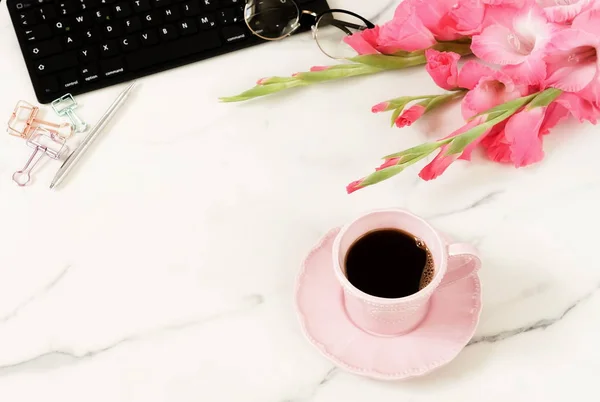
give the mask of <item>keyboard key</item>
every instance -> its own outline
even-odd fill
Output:
[[[138,39],[136,35],[130,35],[126,37],[125,37],[120,40],[120,45],[124,52],[129,52],[137,50],[140,46],[139,40]]]
[[[163,12],[165,17],[165,21],[168,22],[174,22],[179,20],[180,18],[179,9],[176,7],[168,7],[164,9],[163,8]]]
[[[179,33],[183,36],[194,34],[198,32],[197,26],[194,20],[192,19],[186,19],[178,23]]]
[[[140,19],[136,16],[133,17],[125,20],[124,21],[126,34],[127,33],[129,34],[141,30],[142,26]]]
[[[100,41],[101,37],[100,31],[99,31],[98,27],[93,27],[85,31],[84,35],[83,35],[86,42],[89,43],[95,43],[99,41]]]
[[[220,47],[221,41],[216,31],[210,31],[183,37],[176,41],[168,42],[155,47],[142,49],[141,51],[129,54],[126,58],[126,62],[131,70],[140,70],[151,66],[164,64],[166,62],[199,53],[208,50]]]
[[[39,87],[42,92],[46,94],[50,94],[53,93],[58,92],[59,88],[59,86],[57,78],[53,76],[47,76],[49,77],[44,77],[39,80]]]
[[[205,15],[198,18],[200,27],[202,29],[210,29],[216,26],[216,23],[215,16],[211,14],[207,15]]]
[[[98,52],[96,47],[88,46],[86,46],[78,51],[79,59],[80,60],[82,64],[88,64],[97,60],[98,56]]]
[[[70,50],[80,48],[83,42],[83,41],[80,35],[68,34],[64,37],[64,39],[63,43],[65,44],[66,49]]]
[[[200,0],[203,6],[203,9],[206,10],[212,11],[217,9],[218,3],[217,5],[217,0]]]
[[[24,28],[28,28],[31,26],[35,25],[37,21],[37,15],[34,10],[28,10],[30,11],[26,11],[18,13],[19,24]]]
[[[120,3],[114,6],[114,14],[116,18],[124,18],[128,17],[132,14],[132,10],[130,5],[127,3]]]
[[[169,5],[171,4],[171,0],[152,0],[152,6],[155,8],[157,8]]]
[[[80,74],[83,78],[84,83],[85,82],[92,82],[97,80],[100,78],[99,74],[99,70],[98,66],[94,64],[90,64],[80,68]]]
[[[100,53],[102,58],[107,58],[115,56],[119,54],[119,51],[118,46],[116,41],[112,40],[104,42],[100,44]]]
[[[92,9],[96,8],[100,6],[100,0],[79,0],[81,5],[81,9],[83,10]]]
[[[231,8],[227,9],[226,9],[219,11],[218,16],[219,22],[224,25],[240,22],[242,21],[242,17],[238,15],[235,9]]]
[[[70,70],[65,72],[60,75],[60,80],[62,89],[69,90],[80,85],[81,84],[79,76],[77,70]]]
[[[194,16],[200,14],[200,6],[198,0],[191,0],[183,4],[183,7],[184,15],[189,17]]]
[[[108,8],[103,8],[99,9],[94,12],[94,16],[97,22],[102,23],[103,23],[110,20],[110,17]]]
[[[123,57],[117,57],[112,59],[101,61],[101,70],[104,77],[110,77],[114,76],[119,75],[125,72],[125,67],[123,63]]]
[[[35,41],[47,39],[52,36],[52,32],[50,26],[43,24],[45,25],[40,25],[32,27],[25,31],[25,36],[27,41]]]
[[[67,16],[75,13],[81,10],[80,9],[78,5],[78,4],[73,1],[69,0],[70,1],[61,1],[58,6],[58,14],[61,16]]]
[[[117,23],[109,23],[111,24],[107,24],[102,27],[103,36],[107,37],[108,38],[114,38],[118,37],[122,35],[123,26],[121,24]]]
[[[92,17],[88,14],[79,14],[74,17],[73,29],[85,29],[90,27],[94,24],[93,23]]]
[[[247,39],[250,35],[244,25],[233,25],[227,26],[222,28],[222,34],[225,42],[230,43],[238,42]]]
[[[150,2],[149,0],[134,0],[133,3],[133,8],[135,13],[141,13],[147,11],[151,9]]]
[[[57,37],[50,40],[38,43],[39,44],[29,46],[29,52],[28,52],[32,59],[37,59],[42,58],[56,54],[62,52],[62,47],[60,41],[61,40]]]
[[[34,70],[40,75],[44,75],[74,67],[78,65],[77,56],[75,52],[66,52],[48,58],[37,61],[34,65]]]
[[[152,12],[147,14],[142,17],[142,21],[145,27],[155,27],[161,25],[161,15],[157,12],[159,11],[154,11]]]
[[[173,40],[175,39],[179,36],[175,27],[171,25],[165,25],[159,29],[159,33],[160,37],[164,40]]]
[[[159,41],[158,36],[155,30],[146,30],[140,35],[140,39],[143,46],[149,46],[157,44]]]
[[[51,21],[57,18],[57,14],[55,9],[53,5],[45,5],[40,8],[36,10],[40,21]]]
[[[64,19],[56,21],[53,25],[53,29],[57,34],[61,34],[71,29],[70,25],[72,25],[65,19]]]

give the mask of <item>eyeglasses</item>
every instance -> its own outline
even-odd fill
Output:
[[[331,58],[338,59],[355,56],[356,52],[344,41],[346,37],[365,29],[374,28],[374,24],[362,17],[350,11],[338,9],[332,9],[318,14],[309,10],[301,10],[293,0],[247,0],[244,12],[244,18],[248,27],[253,34],[263,39],[272,41],[284,39],[300,29],[311,27],[313,36],[322,52]]]

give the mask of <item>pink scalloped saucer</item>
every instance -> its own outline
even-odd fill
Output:
[[[340,228],[336,228],[324,236],[306,258],[296,282],[296,308],[305,336],[325,357],[343,369],[356,374],[383,380],[398,380],[427,374],[453,360],[467,344],[472,337],[478,324],[481,307],[481,294],[479,277],[475,274],[437,291],[432,298],[428,314],[419,327],[407,334],[394,337],[387,337],[372,335],[355,326],[347,316],[343,304],[342,288],[337,281],[332,268],[332,243]]]

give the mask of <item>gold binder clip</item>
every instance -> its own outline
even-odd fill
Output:
[[[39,108],[25,101],[21,100],[17,104],[9,120],[7,132],[11,135],[26,139],[28,138],[33,131],[38,127],[44,128],[54,135],[65,139],[71,136],[73,132],[73,127],[68,122],[58,124],[38,119]]]

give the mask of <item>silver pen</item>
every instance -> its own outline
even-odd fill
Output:
[[[112,118],[126,99],[136,84],[135,80],[131,85],[126,88],[116,99],[101,118],[75,150],[69,155],[59,169],[50,185],[50,189],[51,189],[59,185],[79,160],[91,144],[98,136],[106,125]]]

